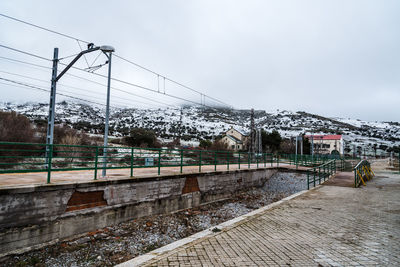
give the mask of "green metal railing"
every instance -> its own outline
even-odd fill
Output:
[[[321,165],[312,168],[307,171],[307,189],[310,189],[310,185],[315,186],[320,184],[330,177],[330,176],[335,174],[337,170],[338,169],[343,170],[344,166],[344,160],[339,160],[333,159],[326,162]],[[338,160],[339,164],[336,164]]]
[[[333,159],[340,159],[342,158],[338,155],[308,155],[284,154],[280,154],[281,162],[283,163],[287,163],[291,165],[302,166],[308,166],[310,167],[323,164]]]
[[[24,143],[0,142],[0,173],[17,173],[40,172],[47,172],[47,182],[50,183],[52,172],[61,171],[84,170],[92,170],[94,180],[98,179],[98,171],[105,169],[130,169],[130,176],[134,176],[134,169],[139,168],[157,168],[157,173],[160,175],[162,167],[179,167],[181,174],[185,166],[197,166],[201,173],[203,166],[214,166],[214,171],[216,171],[218,166],[225,166],[228,171],[233,164],[237,169],[260,167],[264,167],[282,164],[289,164],[299,166],[317,166],[331,160],[329,156],[323,155],[298,155],[262,153],[256,153],[225,151],[218,151],[183,149],[138,148],[136,147],[107,147],[107,157],[103,156],[104,147],[100,146],[68,145],[57,144],[51,145],[32,143]],[[49,151],[46,155],[46,149]]]
[[[361,184],[366,185],[365,181],[372,179],[374,175],[374,174],[371,168],[370,163],[366,160],[361,160],[354,168],[354,187],[359,187]]]

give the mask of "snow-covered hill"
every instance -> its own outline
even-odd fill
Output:
[[[186,139],[196,139],[213,138],[233,127],[243,132],[248,132],[250,120],[250,110],[213,109],[187,106],[182,108],[146,109],[111,109],[110,128],[110,134],[117,137],[127,135],[130,128],[137,127],[153,129],[161,139],[172,138],[180,134]],[[374,144],[383,149],[400,145],[400,122],[370,122],[348,118],[329,118],[301,111],[293,112],[284,110],[266,111],[256,110],[255,115],[255,122],[258,128],[262,128],[268,131],[278,130],[283,137],[292,137],[301,133],[330,134],[343,134],[347,147],[360,146],[365,147],[371,151]],[[64,101],[56,104],[56,123],[65,123],[79,130],[94,134],[102,134],[104,127],[104,107],[91,106],[84,103]],[[48,112],[48,105],[41,103],[27,103],[23,104],[7,103],[0,103],[0,110],[17,112],[25,115],[37,123],[46,123]]]

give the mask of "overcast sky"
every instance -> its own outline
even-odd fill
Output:
[[[34,23],[99,45],[106,44],[114,46],[117,54],[230,104],[236,108],[277,109],[309,112],[332,117],[358,118],[367,120],[400,121],[400,1],[376,0],[310,1],[258,0],[234,1],[211,0],[73,1],[39,1],[1,0],[0,5],[1,13]],[[31,52],[48,58],[52,57],[54,47],[59,47],[61,58],[81,51],[76,41],[55,35],[0,17],[0,44]],[[4,59],[0,59],[0,77],[42,86],[48,90],[50,83],[14,75],[18,74],[48,81],[51,75],[50,71],[23,65]],[[113,77],[158,90],[158,78],[114,57],[112,65]],[[79,97],[103,102],[106,89],[71,77],[64,77],[59,82],[71,86],[59,89]],[[48,93],[4,85],[4,80],[0,83],[1,100],[35,100],[48,101]],[[175,100],[129,86],[113,83],[115,87],[170,104],[177,104]],[[129,103],[138,107],[140,98],[112,90],[114,105]],[[51,62],[42,61],[0,48],[0,56],[51,66]],[[201,97],[168,83],[165,91],[199,102]],[[101,83],[105,85],[106,80],[82,74]],[[94,98],[90,92],[80,91],[71,87],[78,87],[93,91]],[[82,58],[77,66],[85,67],[86,62]],[[90,64],[98,54],[93,54],[88,59]],[[107,74],[106,65],[98,73]],[[96,63],[105,63],[101,55]],[[81,74],[73,69],[72,74]],[[164,83],[161,78],[161,92]]]

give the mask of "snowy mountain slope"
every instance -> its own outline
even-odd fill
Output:
[[[129,133],[130,128],[137,127],[152,129],[162,138],[172,138],[180,134],[186,139],[192,139],[213,138],[233,127],[243,132],[248,132],[250,117],[250,110],[238,110],[191,107],[187,106],[182,108],[146,109],[111,109],[110,126],[110,134],[117,137],[125,136]],[[302,133],[327,134],[343,134],[347,145],[353,147],[353,145],[367,147],[370,151],[374,144],[382,148],[400,145],[400,124],[396,122],[370,122],[347,118],[329,118],[301,111],[297,112],[278,110],[269,112],[259,110],[255,112],[255,122],[258,127],[270,131],[274,129],[279,131],[283,137],[292,137]],[[64,101],[56,104],[56,123],[65,123],[79,130],[94,134],[102,134],[104,130],[104,107],[91,106],[84,103]],[[41,103],[27,103],[23,104],[7,103],[0,103],[0,110],[17,112],[25,115],[37,123],[46,123],[48,112],[48,105]]]

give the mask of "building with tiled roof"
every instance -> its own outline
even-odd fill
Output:
[[[305,135],[304,137],[308,139],[310,143],[313,143],[314,151],[315,154],[343,154],[344,152],[344,145],[343,136],[341,135]]]
[[[229,149],[235,151],[242,150],[246,148],[247,140],[248,136],[235,129],[232,126],[225,134],[221,140],[222,142],[226,144]]]

